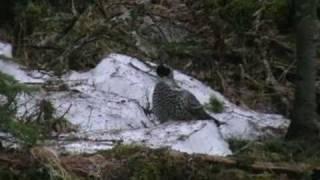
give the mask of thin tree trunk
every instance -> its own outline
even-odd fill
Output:
[[[297,70],[297,74],[295,98],[293,110],[291,114],[292,123],[291,124],[288,131],[287,136],[288,139],[301,139],[305,138],[312,139],[317,139],[319,134],[319,128],[317,120],[316,107],[315,79],[316,75],[316,41],[318,38],[317,18],[316,14],[317,0],[294,0],[295,10],[296,45]]]

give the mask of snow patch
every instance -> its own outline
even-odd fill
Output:
[[[85,72],[70,72],[62,77],[61,82],[69,88],[58,91],[47,91],[43,90],[30,96],[24,95],[19,98],[20,107],[17,115],[31,113],[35,104],[44,99],[51,101],[57,109],[57,117],[64,115],[70,122],[79,126],[79,131],[75,133],[65,134],[55,143],[60,149],[71,152],[92,152],[113,147],[117,142],[143,144],[153,148],[166,147],[189,153],[198,153],[220,155],[227,155],[232,153],[224,139],[229,138],[255,139],[267,136],[281,136],[288,126],[289,121],[282,116],[271,114],[264,114],[242,109],[231,103],[219,93],[213,90],[199,81],[178,71],[174,71],[175,78],[180,86],[192,92],[203,104],[208,103],[211,96],[214,96],[225,104],[224,112],[217,114],[211,113],[215,118],[227,124],[217,128],[213,122],[205,121],[175,122],[171,121],[162,124],[158,123],[150,112],[152,92],[156,81],[154,64],[141,62],[137,59],[128,56],[117,54],[111,54],[106,57],[92,70]],[[28,71],[19,65],[11,62],[0,60],[0,71],[11,75],[23,83],[44,83],[57,78],[37,71]]]

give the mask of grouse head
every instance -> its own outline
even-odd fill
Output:
[[[162,78],[168,77],[167,78],[173,79],[173,73],[172,69],[168,66],[164,64],[160,64],[157,68],[156,71],[157,75]]]

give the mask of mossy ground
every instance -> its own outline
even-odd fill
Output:
[[[206,109],[215,113],[222,113],[224,110],[224,103],[220,101],[216,98],[214,97],[210,97],[210,99],[209,103],[205,105]]]
[[[215,161],[203,155],[190,155],[166,149],[150,149],[142,146],[130,145],[120,145],[110,150],[99,152],[95,154],[75,155],[68,155],[60,156],[60,160],[54,161],[42,160],[50,158],[40,158],[36,159],[34,153],[31,156],[26,153],[0,153],[0,159],[5,155],[13,159],[7,159],[0,162],[0,175],[1,179],[41,179],[45,178],[50,179],[99,179],[124,180],[128,179],[133,180],[160,180],[181,179],[208,180],[217,179],[240,180],[247,180],[302,179],[311,179],[312,171],[299,172],[273,171],[266,168],[263,170],[258,170],[249,166],[255,162],[266,162],[270,167],[270,163],[275,163],[279,162],[292,164],[297,163],[303,163],[315,167],[319,167],[320,161],[317,150],[313,148],[309,148],[298,143],[290,144],[286,144],[281,141],[275,140],[264,142],[254,142],[232,141],[232,147],[236,154],[225,158],[238,161],[236,165]],[[60,162],[59,166],[51,162]],[[23,161],[29,161],[28,165]]]

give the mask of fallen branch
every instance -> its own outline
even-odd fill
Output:
[[[320,171],[320,166],[318,166],[302,163],[298,163],[276,162],[252,162],[252,163],[249,161],[243,162],[243,160],[235,159],[228,157],[215,156],[201,155],[194,155],[194,159],[198,159],[212,163],[216,163],[228,166],[236,167],[242,169],[247,169],[255,171],[272,171],[278,173],[282,173],[301,174],[306,173],[312,171]]]

